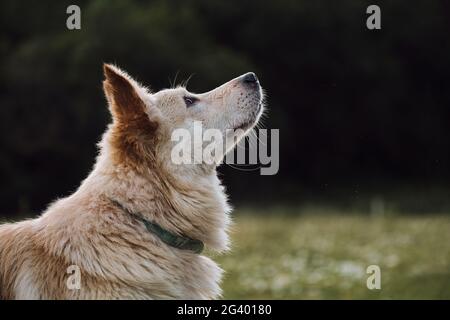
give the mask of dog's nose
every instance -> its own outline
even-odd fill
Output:
[[[248,73],[242,76],[242,81],[246,84],[254,84],[258,82],[258,78],[256,77],[255,73],[251,72]]]

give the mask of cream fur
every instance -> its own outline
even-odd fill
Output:
[[[159,238],[148,232],[141,223],[112,204],[110,198],[118,200],[131,211],[138,212],[169,230],[202,240],[209,249],[221,252],[229,249],[228,230],[230,208],[223,188],[217,176],[215,167],[205,165],[177,166],[171,163],[169,133],[176,127],[189,127],[193,120],[201,120],[208,126],[223,130],[250,118],[256,123],[260,113],[256,109],[257,104],[261,104],[261,90],[250,95],[247,88],[239,85],[239,79],[235,79],[211,92],[196,96],[205,107],[203,112],[189,113],[180,96],[188,94],[185,88],[168,89],[155,94],[150,93],[117,67],[105,65],[105,92],[114,119],[99,144],[99,154],[93,170],[74,194],[54,202],[39,218],[0,226],[0,298],[7,299],[211,299],[220,297],[222,270],[208,257],[177,249],[162,243]],[[81,270],[81,289],[70,290],[66,285],[70,276],[66,269],[74,264]]]

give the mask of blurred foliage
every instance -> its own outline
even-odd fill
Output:
[[[446,185],[450,176],[450,107],[450,40],[450,6],[447,0],[434,0],[412,3],[407,1],[382,1],[382,31],[368,31],[365,25],[367,1],[296,1],[292,0],[272,1],[243,0],[239,1],[184,0],[134,1],[115,0],[76,1],[82,12],[82,30],[66,30],[66,7],[74,1],[41,1],[5,0],[0,3],[0,203],[3,210],[11,212],[42,209],[53,197],[68,195],[92,167],[96,151],[95,146],[109,119],[101,87],[103,62],[114,62],[155,90],[170,86],[176,76],[179,82],[193,75],[187,88],[197,92],[209,90],[238,75],[251,70],[256,72],[268,93],[269,115],[266,127],[281,129],[281,167],[278,175],[269,177],[222,167],[233,198],[258,199],[263,194],[266,201],[271,202],[279,198],[296,200],[301,187],[325,193],[345,185],[355,189],[374,185],[417,184],[424,187],[438,183]]]
[[[355,211],[353,216],[346,213],[315,208],[289,209],[295,210],[297,215],[280,208],[262,211],[246,210],[236,218],[232,240],[232,253],[214,257],[226,272],[223,283],[224,299],[450,299],[450,240],[449,236],[450,216],[429,215],[425,217],[403,215],[371,216]],[[369,265],[379,265],[381,272],[381,290],[369,290],[366,285],[369,275],[365,272]]]

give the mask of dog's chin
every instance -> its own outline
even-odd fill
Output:
[[[246,131],[250,130],[257,124],[262,113],[262,103],[259,103],[258,106],[257,110],[254,117],[243,122],[234,128],[234,130],[241,130]]]
[[[249,130],[255,126],[256,124],[256,119],[248,121],[246,121],[234,128],[234,130],[241,130],[245,131]]]

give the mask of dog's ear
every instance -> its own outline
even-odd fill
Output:
[[[105,79],[103,83],[104,92],[108,101],[110,110],[114,119],[120,122],[124,122],[129,123],[129,122],[143,117],[147,117],[146,112],[146,106],[138,91],[143,89],[129,76],[125,72],[114,66],[109,64],[104,64],[103,67]]]

